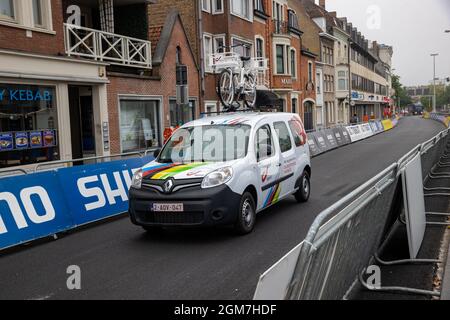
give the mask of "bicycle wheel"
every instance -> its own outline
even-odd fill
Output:
[[[252,109],[255,107],[256,103],[257,94],[256,83],[256,79],[254,75],[250,74],[246,76],[245,77],[245,97],[244,101],[247,108]]]
[[[232,73],[230,70],[226,69],[220,73],[218,83],[218,92],[219,98],[222,104],[225,109],[229,109],[232,105],[234,98],[234,87],[232,77],[233,79]]]

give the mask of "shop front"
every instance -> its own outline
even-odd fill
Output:
[[[55,87],[49,86],[27,85],[4,83],[0,83],[0,168],[26,165],[39,162],[59,160],[60,158],[58,123],[58,107],[56,99],[56,92]]]
[[[0,169],[22,168],[28,169],[39,163],[85,158],[85,157],[109,155],[109,132],[108,113],[106,101],[106,78],[103,65],[81,62],[67,59],[12,52],[0,51]]]

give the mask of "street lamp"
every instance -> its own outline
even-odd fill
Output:
[[[435,54],[431,54],[431,57],[433,57],[433,94],[433,113],[436,113],[436,57],[440,54],[436,53]]]

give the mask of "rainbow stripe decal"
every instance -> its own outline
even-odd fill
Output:
[[[263,207],[265,208],[278,202],[280,193],[281,192],[281,188],[280,184],[277,184],[277,185],[271,188],[265,201]]]
[[[160,165],[148,168],[144,170],[144,177],[148,177],[155,180],[164,180],[173,177],[178,174],[197,168],[207,165],[209,163],[193,163],[189,164],[180,164]]]

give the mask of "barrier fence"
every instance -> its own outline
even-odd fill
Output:
[[[311,155],[314,157],[342,146],[354,143],[392,129],[398,124],[398,118],[393,118],[393,119],[370,121],[371,122],[347,126],[340,126],[314,131],[308,133],[308,142],[310,147]]]
[[[50,166],[66,165],[71,162],[79,162],[80,160],[61,161],[55,163],[41,164],[34,167],[32,175],[22,169],[21,175],[0,178],[0,250],[78,227],[82,225],[118,215],[128,210],[128,192],[134,172],[153,159],[152,156],[142,155],[138,156],[134,158],[117,160],[108,162],[61,168],[53,168],[48,171],[38,172],[42,168]],[[103,158],[127,157],[131,154],[112,156]],[[88,161],[97,161],[99,158],[89,158]],[[13,172],[18,170],[9,170]]]
[[[403,207],[411,206],[404,193],[407,185],[405,181],[411,182],[411,176],[406,172],[413,163],[418,163],[417,176],[428,178],[437,164],[441,165],[440,157],[448,157],[450,146],[450,129],[447,129],[432,139],[415,148],[397,162],[321,213],[313,223],[304,241],[295,248],[261,276],[254,297],[257,300],[273,299],[277,300],[288,299],[304,299],[309,300],[326,299],[341,299],[347,296],[351,289],[359,280],[370,289],[362,280],[361,273],[378,257],[378,252],[393,226],[400,216],[398,204],[407,199]],[[412,259],[416,259],[415,254],[424,236],[415,229],[422,226],[411,212],[418,208],[412,206],[408,217],[408,236]],[[376,288],[380,290],[404,291],[437,295],[437,293],[414,289],[402,288]],[[423,194],[423,186],[421,181],[414,187]],[[425,222],[425,212],[419,212],[419,222],[422,214]],[[441,216],[446,213],[436,213]]]
[[[145,153],[131,153],[109,156],[57,161],[46,163],[37,164],[26,169],[19,168],[0,170],[0,250],[79,227],[79,226],[118,215],[128,210],[128,192],[134,172],[153,159],[147,150]],[[312,155],[315,156],[342,146],[364,139],[393,127],[392,120],[388,120],[385,124],[379,121],[346,127],[337,127],[309,133],[309,142]],[[67,166],[71,164],[85,164],[76,166]]]

